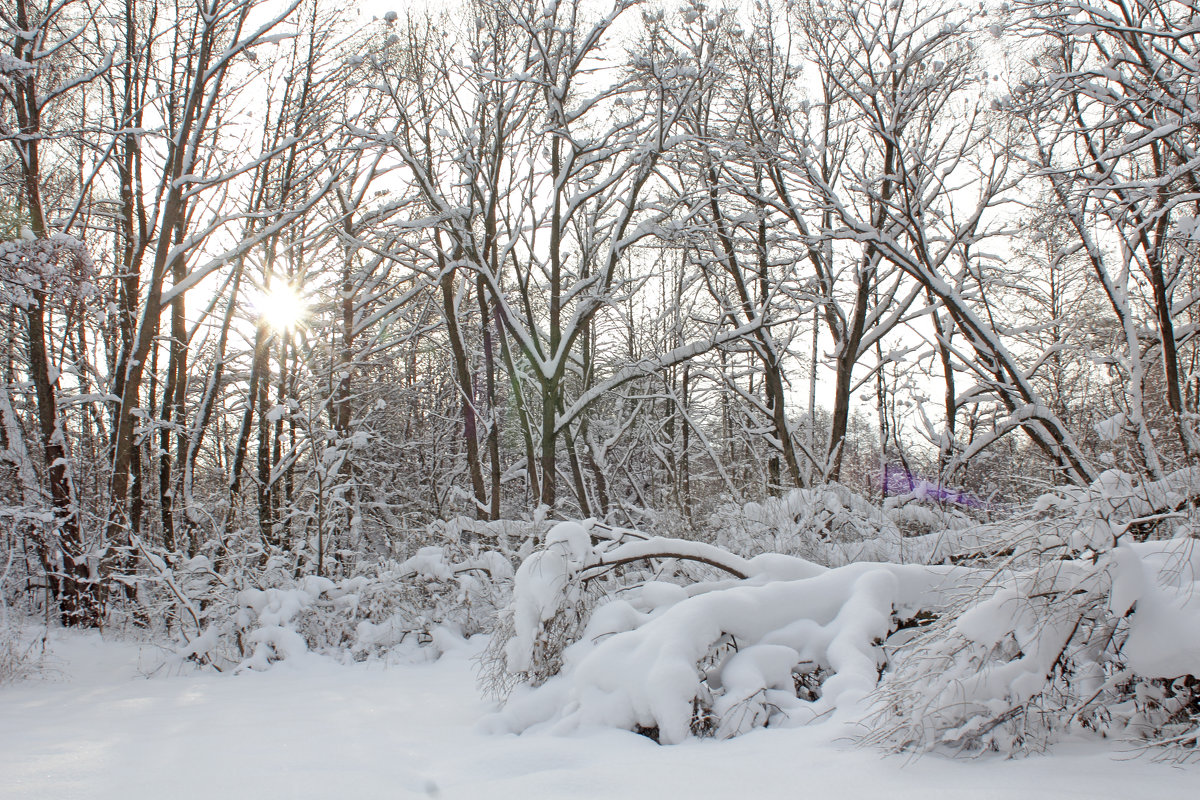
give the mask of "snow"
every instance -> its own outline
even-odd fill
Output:
[[[1155,678],[1175,678],[1179,675],[1200,675],[1200,569],[1200,548],[1196,539],[1180,538],[1133,546],[1125,545],[1117,548],[1114,559],[1113,589],[1110,599],[1112,609],[1132,608],[1129,635],[1122,650],[1129,667],[1139,675]]]
[[[559,609],[575,600],[568,579],[569,574],[582,563],[585,551],[590,551],[590,538],[578,523],[560,523],[547,535],[547,547],[526,559],[516,573],[514,594],[512,601],[512,612],[515,635],[506,648],[508,669],[513,672],[524,672],[530,669],[534,642],[544,623],[551,619]],[[580,535],[588,541],[580,541]]]
[[[149,674],[163,658],[157,649],[84,634],[55,634],[44,678],[0,689],[0,795],[7,800],[39,799],[139,800],[169,796],[183,800],[219,797],[506,799],[791,797],[892,798],[896,800],[1118,798],[1177,798],[1193,796],[1200,767],[1169,767],[1093,743],[1070,742],[1057,747],[1050,756],[1008,760],[990,757],[958,762],[936,757],[917,759],[886,758],[838,739],[846,730],[827,727],[758,730],[728,741],[692,740],[678,747],[661,747],[636,734],[612,730],[568,737],[491,735],[478,724],[491,710],[475,691],[472,657],[480,642],[460,643],[439,661],[386,666],[377,661],[346,665],[313,655],[278,665],[268,673]],[[770,670],[774,652],[765,650],[754,668]]]
[[[1033,752],[1076,735],[1177,743],[1200,734],[1191,681],[1200,671],[1200,547],[1187,524],[1145,542],[1145,521],[1179,519],[1180,499],[1197,478],[1189,469],[1152,482],[1110,469],[1088,487],[1063,487],[1024,523],[990,524],[905,537],[905,549],[923,563],[851,562],[832,551],[803,547],[831,566],[776,552],[744,557],[705,543],[651,536],[603,538],[592,545],[592,521],[559,523],[519,568],[493,644],[482,661],[497,693],[506,703],[487,725],[496,732],[576,734],[611,728],[644,733],[663,744],[740,736],[757,728],[852,724],[870,714],[865,740],[905,752]],[[844,512],[827,518],[816,533],[877,542],[901,537],[898,525],[882,512],[869,515],[881,523],[863,526],[862,499],[817,492],[744,507],[745,516],[787,544],[791,525],[804,535],[812,514],[792,514],[793,507]],[[761,527],[730,530],[730,544],[742,544]],[[1000,552],[991,565],[981,565],[977,554]],[[689,572],[696,563],[714,571]]]
[[[1127,423],[1127,416],[1123,413],[1119,413],[1093,425],[1093,428],[1101,439],[1108,442],[1115,442],[1119,438]]]
[[[8,53],[0,53],[0,75],[18,75],[24,72],[32,71],[36,69],[36,65],[13,56]],[[23,227],[21,232],[24,236],[24,231],[28,229]]]
[[[960,570],[912,565],[856,564],[804,577],[755,585],[753,581],[700,594],[640,616],[621,600],[609,604],[621,610],[596,615],[578,641],[564,652],[564,669],[539,688],[517,690],[495,722],[496,730],[570,732],[608,726],[657,728],[661,742],[677,744],[689,738],[697,706],[711,704],[711,718],[720,737],[739,735],[761,724],[805,724],[839,710],[849,712],[876,687],[881,661],[877,646],[889,633],[893,610],[925,605],[922,601]],[[799,700],[793,691],[776,691],[801,661],[829,667],[835,674],[823,683],[821,697],[813,701]],[[509,642],[509,669],[515,671],[512,656],[531,652],[518,615],[515,638]],[[737,653],[707,671],[702,665],[710,653],[721,651],[727,642]],[[524,564],[517,574],[514,599],[526,595]],[[719,686],[724,690],[714,702],[707,692]],[[653,584],[652,595],[656,600],[663,591]]]

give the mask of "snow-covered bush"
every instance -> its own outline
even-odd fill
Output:
[[[8,615],[0,607],[0,686],[9,683],[24,680],[37,673],[41,667],[41,660],[44,653],[44,626],[37,633],[32,626],[23,625],[22,620]]]
[[[611,726],[644,732],[665,743],[693,735],[735,736],[753,727],[867,716],[867,741],[900,750],[994,750],[1009,753],[1041,748],[1065,732],[1117,735],[1194,750],[1200,738],[1200,545],[1194,509],[1194,476],[1188,471],[1154,483],[1106,472],[1091,488],[1061,490],[1005,522],[909,537],[926,547],[924,564],[859,562],[828,568],[794,556],[763,554],[748,559],[715,546],[663,538],[610,537],[585,523],[562,523],[517,570],[511,604],[485,664],[493,685],[502,671],[510,689],[498,724],[509,731]],[[789,519],[836,518],[823,497],[794,494],[771,509]],[[724,575],[689,576],[671,568],[680,561],[708,565]],[[817,510],[800,507],[802,498],[822,502]]]
[[[901,496],[890,497],[881,505],[870,501],[841,484],[830,484],[814,488],[794,489],[779,497],[746,504],[721,506],[712,516],[708,523],[719,546],[745,557],[767,552],[789,554],[830,567],[861,561],[889,561],[899,563],[922,563],[945,551],[946,547],[931,546],[930,542],[950,543],[942,541],[955,532],[969,529],[977,524],[963,508],[939,505],[930,501],[927,493],[913,491]]]
[[[515,573],[512,602],[500,613],[493,642],[483,659],[484,688],[502,698],[517,682],[536,686],[559,671],[562,652],[582,634],[591,608],[601,601],[651,583],[658,586],[674,582],[693,583],[715,570],[727,576],[746,577],[759,565],[773,563],[777,556],[762,556],[751,561],[704,543],[648,536],[626,529],[614,529],[590,521],[559,523],[547,533],[544,548],[530,555]]]
[[[33,624],[36,610],[30,604],[31,577],[26,569],[27,565],[16,558],[15,548],[9,547],[7,556],[0,560],[0,685],[25,679],[39,671],[44,650],[45,627]]]
[[[885,638],[901,624],[939,606],[942,585],[962,568],[907,565],[857,564],[831,570],[795,557],[767,553],[748,560],[707,544],[662,538],[606,539],[593,536],[583,523],[562,523],[548,534],[546,548],[527,559],[516,573],[512,603],[504,615],[511,621],[510,636],[492,648],[492,658],[503,657],[506,671],[522,685],[509,696],[501,719],[512,731],[547,726],[559,730],[591,725],[609,725],[647,732],[662,742],[676,742],[691,734],[732,736],[759,725],[811,720],[863,698],[877,684]],[[579,612],[580,586],[597,577],[634,563],[640,569],[589,614]],[[684,584],[668,565],[675,560],[705,565],[725,573],[723,578]],[[577,620],[572,638],[555,646],[548,641],[562,633],[555,622],[568,612]]]
[[[335,580],[312,575],[295,577],[294,563],[280,556],[271,557],[257,573],[241,572],[239,584],[221,575],[207,557],[198,556],[169,569],[163,560],[150,557],[158,574],[143,580],[143,592],[157,594],[176,622],[173,631],[182,642],[178,655],[213,666],[262,669],[277,661],[309,651],[350,659],[382,657],[428,644],[439,645],[439,636],[467,637],[489,629],[497,607],[507,602],[513,567],[503,554],[471,544],[449,543],[424,547],[402,562],[384,562],[354,576]]]
[[[961,598],[953,613],[944,616],[892,655],[896,666],[882,686],[869,739],[892,748],[1018,751],[1043,747],[1061,733],[1076,730],[1139,738],[1147,741],[1194,746],[1200,736],[1200,595],[1200,540],[1189,510],[1191,476],[1183,472],[1164,481],[1137,484],[1129,475],[1109,471],[1087,490],[1068,489],[1038,501],[1039,514],[1012,528],[1008,558],[983,584]]]

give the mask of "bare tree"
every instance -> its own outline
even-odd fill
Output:
[[[1128,406],[1123,423],[1149,476],[1160,476],[1171,449],[1193,463],[1200,451],[1192,419],[1196,409],[1184,401],[1189,377],[1180,370],[1186,354],[1196,349],[1189,334],[1176,329],[1178,317],[1194,312],[1197,295],[1178,291],[1191,285],[1196,255],[1193,237],[1198,179],[1195,73],[1190,66],[1200,44],[1195,31],[1196,10],[1192,3],[1154,0],[1115,0],[1096,4],[1068,2],[1022,3],[1024,32],[1036,38],[1038,76],[1024,84],[1016,99],[1035,147],[1034,161],[1044,176],[1073,237],[1061,250],[1086,260],[1107,301],[1123,342],[1119,368],[1124,374]],[[1179,445],[1167,449],[1154,435],[1155,419],[1169,415]],[[1166,409],[1157,407],[1156,396],[1165,397]],[[1153,361],[1158,360],[1160,373],[1154,376]]]
[[[457,312],[454,272],[470,269],[486,299],[480,311],[497,319],[497,336],[516,397],[523,398],[525,379],[535,387],[541,410],[528,409],[529,433],[525,470],[538,469],[537,500],[553,507],[557,498],[560,445],[565,448],[580,509],[590,509],[571,425],[580,425],[588,405],[605,391],[714,345],[693,345],[601,380],[589,380],[586,359],[599,322],[618,298],[644,284],[626,268],[638,242],[652,235],[674,208],[657,205],[652,193],[659,159],[672,145],[671,135],[699,76],[668,75],[649,54],[630,72],[609,65],[604,47],[609,31],[628,5],[619,2],[605,13],[590,15],[584,3],[479,4],[471,9],[477,29],[488,33],[434,58],[423,29],[410,31],[406,53],[411,61],[401,75],[379,78],[392,102],[393,127],[384,135],[368,132],[399,157],[416,190],[415,207],[437,231],[414,255],[432,265],[445,288],[445,310]],[[457,368],[465,420],[473,418],[477,392],[468,382],[468,370]],[[484,508],[481,476],[472,476],[478,506]]]
[[[60,131],[54,121],[58,109],[72,101],[81,89],[111,67],[111,57],[89,62],[78,45],[94,22],[94,8],[52,2],[40,7],[26,0],[17,0],[0,8],[5,53],[0,62],[0,140],[14,149],[20,207],[28,224],[19,240],[2,245],[0,276],[7,299],[23,311],[27,356],[25,365],[35,390],[38,428],[54,520],[43,542],[42,561],[54,579],[65,625],[98,626],[100,619],[99,593],[92,577],[65,431],[59,409],[62,364],[53,354],[54,314],[64,312],[68,303],[86,291],[92,268],[91,259],[82,241],[55,232],[49,219],[48,175],[52,172],[43,143],[55,135],[73,135],[76,131]]]
[[[1011,169],[1017,141],[977,89],[978,71],[971,42],[973,14],[956,9],[856,0],[838,5],[836,12],[808,19],[824,49],[817,62],[844,103],[844,123],[853,130],[855,157],[844,160],[837,182],[826,180],[817,161],[801,163],[805,186],[818,207],[831,212],[821,236],[855,243],[862,248],[860,280],[875,281],[880,264],[890,263],[917,282],[942,307],[971,352],[940,339],[979,382],[959,397],[993,397],[1007,415],[990,436],[978,438],[959,458],[967,458],[1013,430],[1022,428],[1068,480],[1088,482],[1095,473],[1065,423],[1043,402],[1024,365],[1005,343],[981,276],[982,241],[999,233],[995,208],[1011,198],[1017,175]],[[875,320],[899,313],[916,297],[908,293],[906,301],[881,303],[870,315]],[[904,291],[881,288],[880,293],[900,300]]]

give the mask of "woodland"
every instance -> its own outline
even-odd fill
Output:
[[[368,12],[323,0],[0,0],[0,683],[36,669],[32,640],[58,627],[155,640],[195,670],[264,670],[303,651],[359,662],[458,636],[490,635],[478,676],[511,732],[617,726],[668,744],[861,713],[868,743],[896,751],[1028,752],[1070,735],[1127,737],[1168,758],[1191,758],[1200,738],[1200,7],[1195,0],[763,0],[725,5],[688,0],[467,0]]]

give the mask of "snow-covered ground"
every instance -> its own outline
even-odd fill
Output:
[[[164,659],[156,648],[103,639],[97,634],[58,634],[41,677],[0,688],[0,798],[173,798],[469,798],[473,799],[682,798],[1020,798],[1192,798],[1200,784],[1200,765],[1172,766],[1094,743],[1059,744],[1050,755],[1011,760],[996,758],[954,761],[939,757],[905,760],[856,747],[828,725],[786,730],[758,730],[728,742],[695,741],[665,748],[634,734],[610,730],[563,737],[488,734],[491,706],[475,692],[472,656],[479,646],[464,646],[433,663],[386,666],[378,662],[344,665],[316,655],[290,659],[263,673],[146,675]]]

